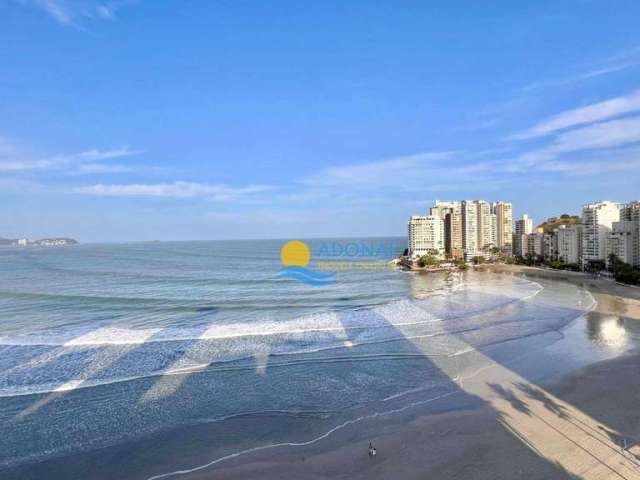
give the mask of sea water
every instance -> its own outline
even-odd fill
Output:
[[[279,253],[284,241],[265,241],[146,243],[114,245],[81,245],[65,248],[5,248],[0,250],[0,470],[65,455],[96,449],[191,425],[212,424],[221,432],[209,441],[220,456],[238,454],[235,444],[251,449],[275,444],[312,442],[373,413],[397,411],[456,391],[456,383],[488,366],[485,359],[516,369],[525,376],[544,375],[545,367],[537,354],[565,337],[568,328],[592,309],[595,301],[588,292],[571,284],[480,272],[419,274],[389,268],[336,270],[333,285],[317,287],[277,275],[282,268]],[[393,256],[403,251],[403,238],[338,240],[392,245]],[[311,270],[317,260],[386,262],[389,258],[312,258]],[[312,252],[323,252],[327,240],[309,240]],[[579,359],[598,360],[590,350]],[[243,418],[243,429],[235,428],[237,418]],[[580,333],[590,344],[589,332]]]

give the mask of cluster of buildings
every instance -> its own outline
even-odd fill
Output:
[[[427,216],[411,216],[408,226],[409,253],[413,258],[429,254],[457,259],[469,260],[477,256],[485,256],[496,249],[506,254],[512,254],[513,213],[511,203],[503,202],[490,203],[483,200],[466,200],[445,202],[436,201]]]
[[[516,232],[514,238],[514,254],[524,257],[530,257],[546,263],[557,262],[574,265],[584,269],[595,262],[607,263],[611,253],[627,264],[640,268],[640,202],[636,201],[624,204],[606,201],[591,203],[584,205],[578,222],[568,225],[560,225],[552,230],[545,231],[541,228],[533,229],[526,216],[516,222]]]
[[[9,245],[25,247],[28,246],[61,246],[74,245],[78,243],[76,240],[69,238],[50,238],[38,239],[36,240],[23,238],[21,239],[16,239],[12,240],[8,239],[0,239],[0,245]]]
[[[533,220],[525,214],[513,222],[512,204],[505,202],[490,203],[482,200],[454,202],[435,202],[427,216],[412,216],[408,223],[409,255],[414,258],[424,255],[435,255],[468,261],[477,256],[512,255],[547,263],[558,262],[585,269],[595,262],[607,262],[612,253],[630,266],[640,267],[640,200],[622,204],[607,201],[590,203],[583,206],[580,217],[552,218],[547,221],[547,228],[533,226]]]

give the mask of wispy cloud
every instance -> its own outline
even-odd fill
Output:
[[[535,125],[526,131],[513,135],[510,139],[530,139],[548,135],[561,130],[569,128],[596,122],[623,115],[635,112],[640,110],[640,89],[629,94],[617,97],[604,101],[579,108],[568,110],[560,113]]]
[[[0,138],[0,172],[22,172],[58,170],[81,174],[84,168],[85,173],[101,173],[96,171],[92,172],[87,164],[93,165],[94,169],[100,164],[106,171],[109,167],[99,162],[133,156],[144,153],[144,151],[130,148],[126,146],[107,150],[95,149],[69,154],[45,155],[38,155],[4,138]],[[112,173],[117,170],[111,169]]]
[[[69,172],[69,175],[91,175],[104,174],[127,173],[131,173],[139,171],[141,169],[137,167],[119,164],[94,163],[85,164],[79,165],[73,170]]]
[[[640,157],[637,153],[632,156],[626,156],[610,158],[605,163],[601,160],[591,161],[552,161],[542,165],[542,170],[546,172],[564,174],[570,176],[578,176],[601,175],[609,173],[628,171],[637,171],[640,167]]]
[[[554,86],[571,85],[578,82],[628,69],[640,65],[640,59],[636,60],[632,60],[615,65],[601,67],[571,76],[556,79],[537,81],[520,88],[520,91],[524,93],[546,87]]]
[[[310,177],[303,179],[300,183],[309,189],[298,195],[299,201],[305,194],[315,200],[324,197],[325,201],[348,203],[356,203],[362,201],[370,205],[375,200],[383,204],[391,199],[395,202],[399,198],[412,199],[417,194],[424,195],[425,193],[497,190],[509,185],[510,180],[504,173],[502,161],[484,158],[484,152],[477,153],[459,151],[433,152],[422,153],[366,163],[327,168]]]
[[[43,11],[59,23],[66,26],[73,26],[85,20],[115,20],[116,11],[128,2],[123,0],[119,1],[83,0],[14,0],[21,4],[37,8]]]
[[[202,197],[218,201],[228,201],[271,190],[273,187],[266,185],[252,185],[241,187],[236,187],[225,185],[177,181],[170,183],[142,184],[99,184],[74,188],[74,192],[83,194],[116,197],[154,197],[187,198]]]
[[[523,171],[532,169],[554,171],[579,171],[586,173],[594,169],[579,167],[581,160],[557,162],[562,156],[576,152],[583,152],[583,155],[606,149],[614,149],[613,153],[624,153],[626,151],[616,152],[616,149],[632,147],[640,141],[640,117],[633,117],[593,124],[558,134],[551,143],[544,147],[523,153],[504,167],[511,172]],[[602,171],[612,167],[616,170],[626,169],[630,164],[628,158],[617,159],[619,165],[614,167],[616,159],[612,158],[612,152],[607,152],[606,159],[601,159],[593,165],[600,163]]]
[[[602,58],[585,67],[582,71],[563,77],[533,82],[520,88],[520,92],[524,93],[548,87],[572,85],[583,81],[629,69],[640,65],[640,47],[635,47],[605,58]]]
[[[407,174],[415,174],[432,166],[440,165],[447,159],[452,157],[453,152],[428,152],[365,163],[327,168],[316,174],[303,180],[304,184],[317,187],[336,186],[346,187],[357,189],[364,187],[368,189],[387,186],[391,184],[398,185]]]
[[[550,148],[556,153],[570,152],[575,151],[616,147],[640,141],[640,117],[633,117],[590,125],[585,127],[565,132],[558,136],[554,143]]]

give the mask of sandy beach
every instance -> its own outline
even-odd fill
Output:
[[[367,416],[307,445],[285,445],[256,450],[220,460],[213,457],[207,444],[213,441],[211,426],[204,424],[157,433],[137,441],[0,472],[0,478],[105,478],[140,479],[159,478],[196,479],[290,478],[305,479],[337,478],[470,479],[609,479],[640,479],[640,411],[640,355],[634,346],[610,355],[611,359],[594,363],[562,377],[537,381],[520,374],[522,368],[501,363],[478,352],[477,360],[489,365],[472,378],[459,382],[456,390],[443,393],[441,397],[403,407],[387,414]],[[614,343],[626,330],[640,332],[640,290],[584,275],[523,267],[499,265],[481,268],[505,274],[567,281],[588,288],[598,303],[575,328],[611,328]],[[235,429],[255,429],[254,420],[238,418]],[[378,457],[369,458],[366,448],[370,440],[378,448]],[[563,346],[563,341],[547,353],[553,357]],[[242,451],[243,445],[234,445],[235,451]],[[150,463],[156,473],[149,474]]]
[[[633,350],[620,357],[591,365],[549,385],[535,385],[499,364],[464,385],[460,394],[435,401],[428,415],[416,416],[414,412],[359,425],[358,432],[339,436],[314,453],[302,449],[257,454],[238,462],[228,462],[223,470],[194,472],[186,478],[214,478],[237,479],[258,476],[262,478],[315,478],[498,479],[603,479],[607,478],[640,479],[640,467],[640,355]],[[590,314],[591,320],[611,316],[640,321],[640,289],[578,273],[553,271],[519,266],[500,265],[485,268],[498,272],[567,281],[588,288],[598,303]],[[371,439],[380,453],[375,459],[368,458],[365,447]]]

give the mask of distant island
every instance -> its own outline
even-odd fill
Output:
[[[60,246],[75,245],[79,243],[77,240],[70,238],[61,237],[57,238],[29,239],[24,238],[20,239],[14,239],[0,238],[0,246]]]

